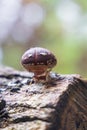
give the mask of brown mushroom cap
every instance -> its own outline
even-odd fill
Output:
[[[40,69],[42,66],[42,70],[44,65],[46,68],[46,69],[49,68],[53,68],[57,63],[57,61],[54,55],[52,54],[54,53],[52,53],[48,50],[44,48],[36,47],[35,48],[31,48],[24,53],[21,60],[22,65],[28,70],[31,70],[33,73],[33,69],[32,71],[29,67],[34,67],[32,68],[40,66]]]

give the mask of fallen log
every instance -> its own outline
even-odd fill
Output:
[[[50,82],[46,83],[42,83],[40,82],[36,83],[33,81],[32,83],[33,74],[25,71],[18,71],[8,67],[0,67],[0,130],[87,130],[87,80],[85,80],[78,75],[62,75],[51,72],[50,74],[51,78]]]

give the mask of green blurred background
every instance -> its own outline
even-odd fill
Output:
[[[24,52],[29,48],[37,46],[44,47],[50,50],[54,53],[57,58],[58,62],[57,66],[55,67],[53,71],[64,74],[71,74],[75,73],[80,74],[85,77],[87,76],[87,23],[87,1],[85,0],[1,0],[0,5],[0,64],[3,65],[14,67],[16,69],[20,70],[24,70],[20,63],[21,57]]]

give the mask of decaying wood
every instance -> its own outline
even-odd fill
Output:
[[[53,73],[50,74],[52,80],[48,83],[44,83],[38,82],[40,83],[35,83],[32,80],[33,75],[30,73],[24,71],[24,72],[17,71],[13,69],[5,67],[1,67],[0,70],[0,130],[87,130],[87,81],[82,79],[79,75],[61,75]]]

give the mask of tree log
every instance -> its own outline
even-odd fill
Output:
[[[33,74],[25,71],[18,71],[8,67],[0,67],[0,130],[87,130],[87,80],[85,80],[78,75],[62,75],[51,72],[50,74],[51,78],[50,82],[46,83],[40,82],[37,83],[32,80],[33,78]]]

